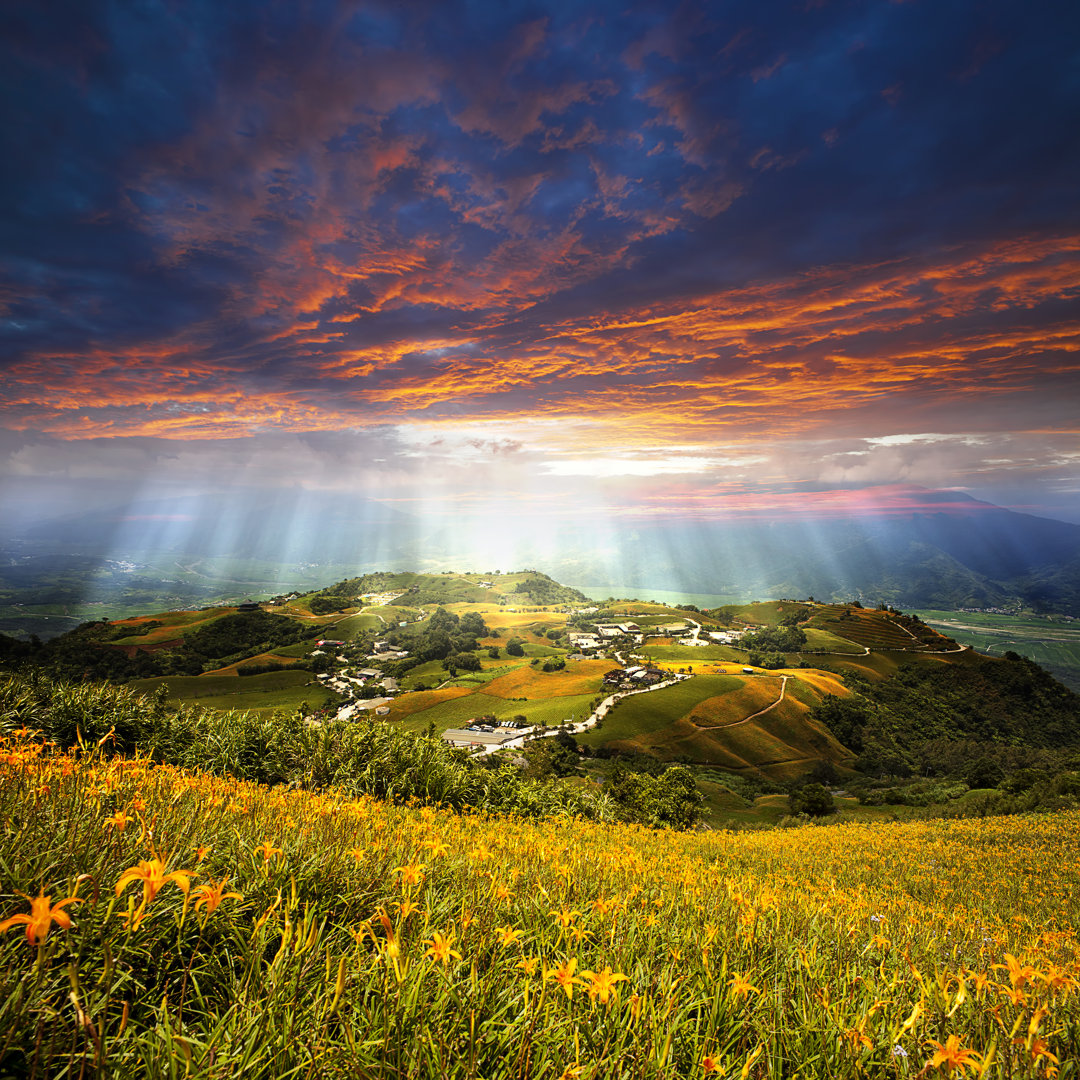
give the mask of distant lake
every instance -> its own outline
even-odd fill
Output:
[[[622,599],[635,599],[674,606],[678,604],[694,604],[702,608],[711,608],[729,604],[746,603],[746,597],[733,594],[721,594],[699,593],[621,585],[591,585],[568,582],[560,582],[571,588],[577,589],[591,599],[605,600],[610,596]]]

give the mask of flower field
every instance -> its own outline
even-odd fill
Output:
[[[680,834],[576,820],[495,818],[257,785],[104,754],[108,744],[65,754],[22,731],[0,745],[0,1076],[340,1077],[755,1077],[1075,1076],[1080,1055],[1080,956],[1075,923],[1080,884],[1080,814],[727,833]]]

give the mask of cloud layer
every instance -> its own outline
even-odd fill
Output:
[[[144,482],[209,483],[224,467],[262,484],[271,460],[282,483],[350,484],[375,496],[423,499],[543,496],[572,486],[586,504],[601,491],[613,511],[708,513],[729,493],[898,485],[954,486],[1067,514],[1076,503],[1080,258],[1078,93],[1068,48],[1080,18],[1063,4],[1054,23],[1011,3],[941,3],[644,5],[268,4],[90,4],[14,6],[6,17],[5,99],[15,103],[2,150],[3,257],[0,263],[0,416],[9,475],[141,472]]]

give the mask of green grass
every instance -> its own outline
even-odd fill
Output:
[[[724,645],[690,646],[668,645],[645,645],[634,649],[635,653],[643,655],[654,661],[684,666],[707,661],[721,661],[740,664],[745,662],[746,653]]]
[[[170,700],[218,709],[240,709],[264,712],[279,709],[295,709],[304,701],[317,708],[331,699],[332,694],[316,682],[309,671],[284,670],[243,677],[226,675],[176,676],[137,680],[130,684],[135,691],[151,693],[163,684],[168,687]]]
[[[780,600],[731,605],[727,605],[720,609],[722,614],[759,626],[775,627],[780,625],[782,620],[795,613],[802,615],[812,610],[812,606],[804,603]]]
[[[620,701],[604,719],[602,727],[582,734],[577,740],[587,745],[599,746],[613,741],[626,740],[664,730],[692,712],[702,702],[715,696],[739,691],[743,685],[743,679],[728,675],[702,675],[659,690],[630,696]]]
[[[802,628],[806,635],[807,639],[806,650],[853,654],[861,654],[865,651],[862,646],[822,629],[810,626]]]
[[[517,701],[494,697],[479,690],[475,693],[443,702],[410,715],[395,726],[403,730],[422,732],[433,722],[437,733],[456,727],[468,720],[481,715],[490,714],[499,719],[510,719],[519,714],[525,715],[529,722],[556,725],[575,716],[579,722],[588,714],[590,704],[597,695],[587,694],[555,698],[545,701]]]

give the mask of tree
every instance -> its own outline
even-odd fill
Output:
[[[505,649],[508,656],[512,656],[519,657],[524,656],[524,650],[522,640],[513,637],[506,645]]]
[[[822,785],[818,783],[810,783],[792,791],[789,796],[789,805],[793,813],[800,814],[806,814],[813,817],[822,817],[835,813],[837,809],[832,793]]]

